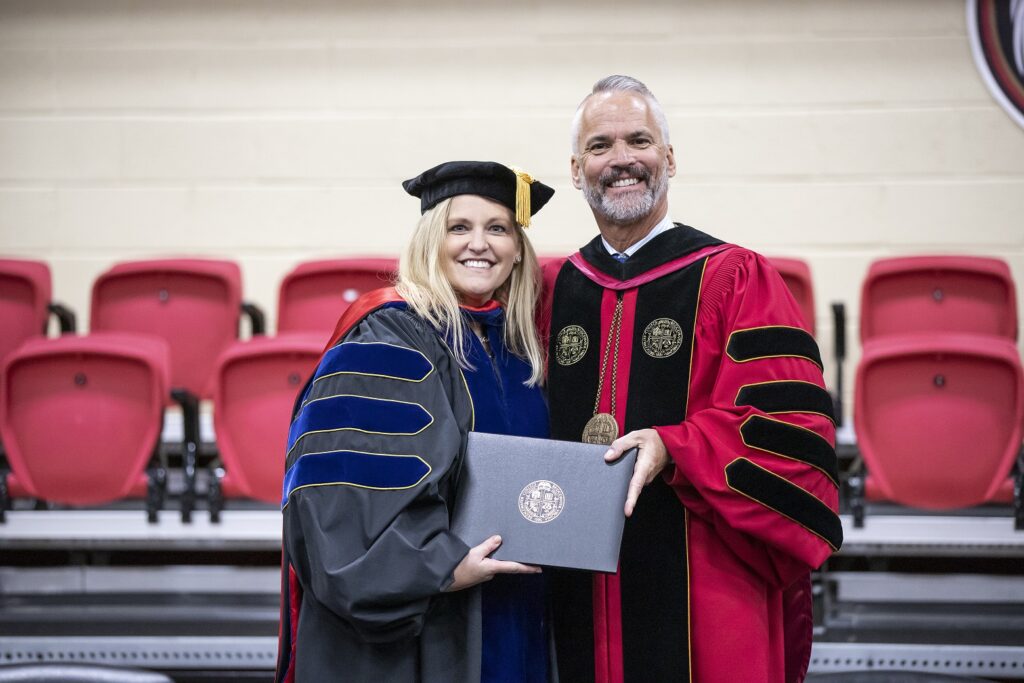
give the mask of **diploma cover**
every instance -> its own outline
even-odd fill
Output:
[[[472,432],[468,436],[467,456],[461,471],[452,524],[452,531],[472,547],[494,534],[500,534],[504,542],[493,555],[495,559],[516,561],[525,563],[608,572],[616,572],[625,516],[623,510],[637,451],[632,448],[613,464],[606,463],[603,458],[608,446]]]

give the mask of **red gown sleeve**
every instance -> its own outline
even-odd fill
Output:
[[[843,541],[838,515],[838,476],[834,450],[835,434],[830,397],[825,389],[817,346],[804,328],[799,309],[779,275],[762,256],[736,247],[711,258],[706,267],[697,317],[687,418],[682,424],[655,427],[665,444],[673,464],[662,474],[688,509],[712,524],[727,546],[759,575],[783,587],[820,565]]]
[[[567,258],[553,259],[544,265],[541,271],[541,289],[535,319],[539,339],[541,346],[545,351],[545,379],[547,374],[546,351],[549,347],[553,297],[554,297],[554,287],[559,273],[567,260]]]

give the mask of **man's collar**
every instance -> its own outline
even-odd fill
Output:
[[[651,239],[650,248],[643,249],[622,263],[613,258],[602,244],[602,237],[598,234],[586,245],[580,249],[579,256],[596,270],[606,274],[614,280],[627,281],[676,259],[709,246],[722,245],[721,241],[686,225],[675,224],[676,228],[663,231]]]
[[[623,252],[628,258],[653,239],[662,233],[676,226],[667,215],[659,223],[654,226],[646,236],[629,247]],[[612,256],[619,252],[614,249],[602,236],[601,241],[605,249]]]

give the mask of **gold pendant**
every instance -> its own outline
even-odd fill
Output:
[[[606,413],[598,413],[589,419],[584,428],[582,438],[583,443],[606,445],[610,445],[618,436],[618,427],[613,415]]]

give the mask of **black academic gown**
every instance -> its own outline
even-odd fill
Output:
[[[277,683],[333,681],[402,682],[481,681],[481,663],[536,650],[537,637],[524,638],[523,646],[495,641],[488,647],[481,604],[503,625],[541,619],[520,609],[537,586],[510,585],[519,577],[498,577],[488,584],[452,593],[444,592],[453,580],[453,571],[470,548],[448,529],[468,432],[475,429],[546,436],[546,408],[539,390],[522,386],[529,366],[506,352],[501,339],[500,309],[478,313],[492,318],[491,345],[497,351],[493,370],[476,338],[469,340],[476,371],[459,369],[446,343],[432,327],[392,297],[371,296],[346,315],[298,403],[290,432],[284,493],[283,604]]]

